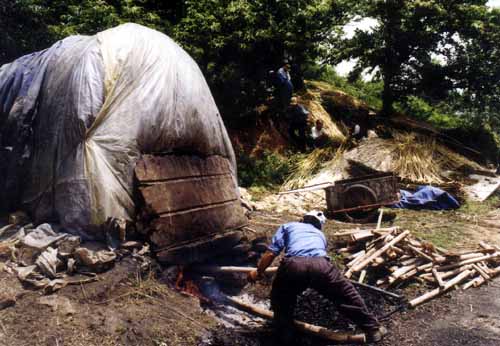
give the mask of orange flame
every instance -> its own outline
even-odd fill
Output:
[[[180,292],[187,295],[199,298],[203,302],[208,303],[211,301],[203,295],[198,287],[194,281],[189,279],[185,278],[184,272],[184,268],[181,266],[178,267],[179,271],[176,280],[175,285],[175,289]]]

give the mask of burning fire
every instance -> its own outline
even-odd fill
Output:
[[[178,273],[175,284],[175,289],[180,292],[187,295],[199,298],[202,303],[211,303],[211,300],[204,296],[195,281],[190,278],[189,279],[189,275],[185,275],[184,268],[183,266],[178,266]]]

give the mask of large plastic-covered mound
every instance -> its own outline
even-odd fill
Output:
[[[216,155],[229,160],[233,177],[236,181],[234,153],[220,115],[201,71],[189,55],[166,35],[135,24],[125,24],[91,36],[72,36],[56,43],[49,49],[22,57],[0,68],[0,193],[9,208],[28,207],[37,221],[57,219],[63,224],[83,225],[103,223],[108,217],[132,219],[135,212],[133,188],[134,167],[141,154],[191,153],[204,157]]]

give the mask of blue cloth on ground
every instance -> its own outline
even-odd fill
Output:
[[[285,248],[285,257],[292,257],[296,256],[301,257],[326,257],[327,255],[326,249],[327,245],[326,239],[323,233],[312,225],[310,224],[299,222],[291,222],[280,226],[273,237],[272,242],[268,249],[270,251],[277,255]]]
[[[392,206],[393,208],[410,209],[419,209],[442,210],[456,209],[460,207],[460,203],[451,195],[447,192],[435,187],[429,186],[419,186],[414,193],[404,190],[400,190],[401,196],[400,201]]]

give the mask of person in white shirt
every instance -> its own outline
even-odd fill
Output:
[[[311,129],[311,138],[315,141],[317,140],[324,135],[323,122],[319,119],[317,119],[314,126]]]

